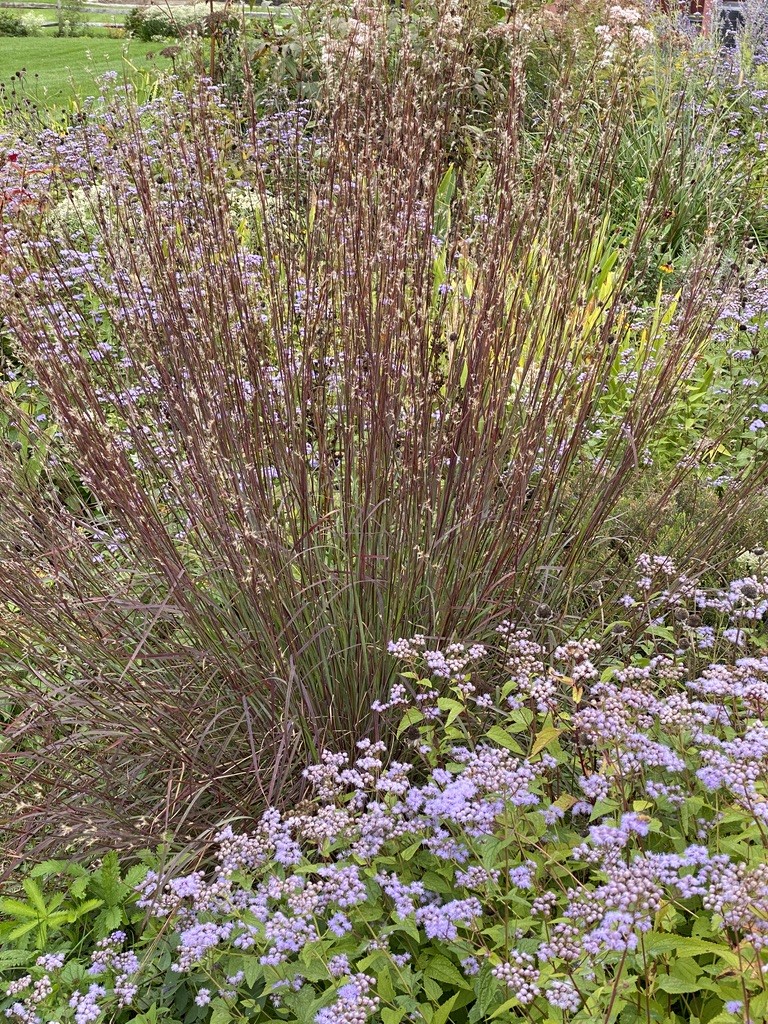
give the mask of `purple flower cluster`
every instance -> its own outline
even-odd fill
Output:
[[[421,947],[440,949],[444,970],[494,980],[502,994],[526,1007],[539,1000],[564,1013],[577,1013],[595,987],[596,965],[615,965],[638,950],[666,906],[704,906],[712,932],[759,953],[768,946],[768,868],[709,845],[723,819],[711,805],[710,794],[727,794],[745,821],[768,825],[768,730],[761,718],[768,694],[768,658],[761,655],[703,666],[686,679],[686,665],[672,654],[656,654],[603,672],[598,644],[586,639],[563,642],[548,659],[544,648],[510,625],[503,627],[501,648],[510,676],[490,702],[477,705],[464,668],[450,671],[451,735],[428,744],[427,769],[388,759],[383,743],[361,740],[355,757],[329,750],[303,776],[315,796],[307,808],[284,814],[270,807],[250,834],[220,831],[215,869],[162,879],[150,871],[137,890],[138,903],[172,928],[175,972],[194,976],[201,968],[217,985],[197,988],[196,1005],[237,998],[246,983],[244,971],[220,970],[229,953],[250,954],[259,967],[275,1007],[288,1004],[319,983],[308,967],[323,948],[329,957],[314,1016],[316,1024],[361,1024],[376,1013],[383,998],[373,964],[389,964],[393,977],[423,968]],[[133,951],[124,951],[125,934],[116,931],[94,949],[87,974],[99,980],[70,995],[75,1024],[94,1024],[106,1005],[127,1006],[141,990],[141,964]],[[23,975],[9,985],[9,1017],[23,1024],[35,1024],[52,985],[47,972],[61,969],[63,958],[49,953],[34,965],[43,976]],[[558,709],[538,712],[535,692],[520,681],[523,661],[538,678],[548,677],[559,690]],[[552,888],[540,849],[562,834],[571,848],[559,846],[560,883]],[[397,642],[408,663],[425,657],[426,644]],[[424,718],[417,746],[443,724]],[[693,790],[698,811],[678,821]],[[511,838],[537,829],[535,842],[523,846]],[[507,685],[524,696],[521,705],[506,702]],[[418,703],[402,682],[396,699]],[[427,678],[416,684],[432,697],[432,682]],[[670,845],[662,828],[676,836]],[[532,757],[521,751],[531,741]],[[444,664],[433,658],[436,675]]]

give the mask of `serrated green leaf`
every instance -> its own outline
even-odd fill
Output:
[[[78,877],[72,884],[70,887],[70,892],[73,897],[77,899],[81,899],[85,896],[90,879],[87,875]]]
[[[418,967],[424,971],[425,976],[430,977],[439,982],[452,985],[461,988],[472,988],[466,978],[459,970],[447,957],[438,954],[418,959]]]
[[[253,987],[263,976],[263,966],[258,962],[258,958],[254,956],[248,956],[244,958],[242,970],[244,971],[245,981],[249,987]]]
[[[561,796],[551,805],[565,811],[569,810],[578,802],[576,798],[569,794],[561,794]]]
[[[223,999],[217,998],[212,1003],[212,1012],[209,1020],[209,1024],[227,1024],[232,1018],[231,1010],[229,1006]]]
[[[521,756],[524,756],[524,752],[520,745],[513,739],[509,732],[500,726],[495,725],[488,729],[486,735],[489,740],[501,747]]]
[[[33,919],[36,923],[39,918],[39,912],[33,907],[28,904],[14,898],[2,898],[0,901],[0,913],[6,914],[10,917]]]
[[[437,1007],[432,1017],[431,1024],[446,1024],[458,997],[458,993],[454,993],[449,999]]]
[[[413,707],[406,710],[397,728],[397,736],[399,737],[409,728],[420,723],[424,718],[424,714],[417,708]]]
[[[398,920],[398,924],[390,931],[401,931],[413,938],[417,942],[421,942],[421,935],[418,926],[412,917],[406,917],[406,918]]]
[[[384,966],[378,970],[376,975],[377,993],[385,1003],[390,1003],[394,1002],[395,996],[395,990],[393,985],[391,972],[388,966]]]
[[[476,1024],[484,1019],[489,1009],[498,998],[500,989],[499,981],[493,977],[490,966],[486,963],[474,978],[472,983],[476,998],[475,1003],[469,1014],[470,1024]]]
[[[492,1020],[516,1006],[519,1006],[519,1000],[513,997],[504,1002],[492,1013],[488,1019]]]
[[[104,902],[103,900],[94,898],[83,902],[69,912],[72,921],[78,920],[86,914],[103,906]]]
[[[124,884],[132,890],[145,879],[149,869],[146,865],[140,864],[129,868],[124,877]]]
[[[66,875],[74,877],[78,877],[83,876],[88,877],[89,873],[82,865],[74,862],[58,859],[52,859],[40,863],[32,867],[29,872],[30,877],[35,878],[45,878],[57,875]]]
[[[96,930],[105,936],[118,929],[123,922],[123,915],[122,908],[118,906],[114,906],[104,909],[98,916],[95,923]]]
[[[412,859],[415,854],[422,848],[423,840],[419,839],[407,847],[400,855],[401,859],[407,862]]]
[[[109,851],[102,859],[101,867],[94,877],[94,889],[107,906],[115,906],[121,899],[125,890],[125,886],[120,876],[119,861],[117,851]]]
[[[533,757],[539,753],[556,740],[562,732],[562,729],[552,726],[544,728],[537,734],[529,756]]]
[[[0,970],[4,970],[15,967],[23,966],[30,962],[37,954],[36,952],[19,950],[0,950]]]
[[[41,888],[33,878],[28,877],[23,880],[22,885],[30,901],[37,911],[40,917],[46,917],[48,910]]]
[[[662,974],[656,977],[656,987],[670,994],[684,994],[697,992],[712,988],[710,983],[701,979],[686,979],[670,975]]]
[[[650,932],[644,936],[644,947],[647,955],[657,955],[674,952],[681,956],[690,957],[710,953],[720,958],[730,966],[735,967],[739,965],[739,956],[724,944],[686,936],[681,936],[669,933]]]
[[[432,1003],[439,1003],[443,997],[443,991],[440,985],[433,979],[426,977],[424,977],[422,982],[425,994]]]
[[[18,926],[8,933],[8,939],[15,940],[20,938],[38,926],[38,920],[36,919]]]

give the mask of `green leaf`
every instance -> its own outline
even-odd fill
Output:
[[[96,925],[97,929],[105,936],[115,930],[123,923],[123,912],[121,907],[117,906],[111,906],[104,910],[97,918]]]
[[[553,802],[552,806],[565,811],[569,810],[578,802],[576,798],[570,794],[564,793],[559,796],[558,799]]]
[[[442,711],[448,712],[444,725],[445,728],[449,727],[465,710],[463,705],[458,701],[452,698],[446,697],[440,697],[437,702],[438,708]]]
[[[498,997],[500,986],[498,980],[493,977],[490,965],[486,963],[474,978],[473,986],[476,996],[475,1003],[469,1014],[471,1024],[484,1020],[488,1011]]]
[[[0,901],[0,912],[10,917],[34,919],[35,924],[39,919],[39,913],[35,908],[24,902],[13,898],[2,898]]]
[[[401,931],[408,935],[417,942],[421,942],[421,935],[418,926],[412,916],[402,919],[398,919],[397,925],[390,930],[394,931]]]
[[[48,908],[45,904],[45,898],[43,895],[43,891],[34,879],[25,879],[22,884],[33,905],[37,908],[41,918],[45,918],[48,912]]]
[[[426,996],[432,1003],[439,1003],[443,996],[443,991],[440,985],[434,980],[425,976],[423,979],[423,985]]]
[[[390,1003],[394,1001],[395,997],[395,991],[389,967],[385,966],[380,969],[377,973],[377,993],[384,1002]]]
[[[85,896],[90,880],[90,879],[87,875],[78,877],[72,884],[70,887],[70,892],[73,897],[77,899],[81,899]]]
[[[209,1024],[227,1024],[232,1018],[231,1009],[227,1003],[221,998],[213,999],[212,1006],[212,1012],[209,1020]]]
[[[107,906],[115,906],[121,899],[124,893],[124,884],[120,878],[119,861],[117,851],[110,851],[103,857],[101,866],[94,879],[95,883],[95,889]]]
[[[562,731],[562,729],[551,726],[543,729],[538,733],[530,752],[530,757],[534,757],[558,738]]]
[[[730,966],[739,966],[739,956],[724,944],[691,937],[665,933],[651,932],[644,936],[644,948],[649,955],[656,955],[673,952],[681,956],[690,957],[710,953],[715,955],[724,961]]]
[[[75,877],[89,877],[88,870],[78,863],[59,859],[52,859],[40,863],[32,867],[29,872],[29,876],[33,878],[46,878],[57,875],[69,875]]]
[[[672,994],[684,994],[697,992],[708,989],[713,990],[712,984],[701,979],[686,979],[662,974],[657,977],[656,982],[656,986],[663,991]]]
[[[124,879],[124,884],[132,890],[144,880],[149,870],[148,866],[141,864],[131,867],[126,873]]]
[[[453,892],[453,888],[452,883],[442,875],[434,871],[426,871],[422,877],[422,881],[427,888],[442,895],[450,896]]]
[[[423,721],[425,715],[417,708],[413,707],[406,710],[397,728],[397,736],[399,737],[409,728]]]
[[[8,939],[13,940],[20,938],[38,926],[39,922],[37,918],[17,927],[7,934]]]
[[[407,862],[412,859],[415,854],[422,848],[423,840],[419,839],[407,847],[400,855],[401,859]]]
[[[0,950],[0,971],[15,967],[24,966],[37,954],[31,951],[13,950]]]
[[[514,997],[503,1002],[491,1015],[489,1019],[492,1020],[511,1009],[519,1004],[518,998]]]
[[[424,970],[424,975],[440,982],[462,988],[471,988],[470,984],[465,977],[453,963],[446,957],[438,954],[427,958],[421,958],[418,962],[419,968]]]
[[[439,1006],[435,1011],[432,1018],[431,1024],[446,1024],[452,1009],[458,997],[459,993],[455,993],[450,998]]]
[[[494,725],[487,731],[486,735],[489,740],[501,747],[521,756],[524,756],[524,751],[516,741],[511,736],[508,731],[497,725]]]
[[[380,1012],[382,1024],[398,1024],[406,1014],[406,1010],[403,1008],[398,1008],[384,1007]]]
[[[246,983],[249,987],[253,987],[256,983],[263,975],[263,966],[258,962],[258,958],[254,956],[246,956],[243,961],[243,969]]]
[[[93,910],[100,908],[104,905],[104,901],[99,899],[91,899],[80,904],[71,911],[69,913],[70,920],[73,921],[77,920]]]

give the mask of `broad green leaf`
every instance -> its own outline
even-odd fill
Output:
[[[539,753],[559,737],[563,729],[550,726],[541,730],[537,735],[533,745],[529,756],[533,757]]]
[[[492,1013],[488,1019],[492,1020],[506,1012],[514,1007],[519,1005],[519,1002],[517,998],[513,997],[504,1002]]]
[[[512,737],[507,730],[498,725],[494,725],[487,731],[486,735],[487,739],[501,747],[521,756],[524,756],[524,751],[516,741]]]
[[[446,1024],[458,997],[458,993],[456,993],[437,1008],[433,1014],[431,1024]]]
[[[377,980],[377,993],[385,1003],[392,1003],[395,998],[395,991],[389,967],[386,966],[379,969],[376,976]]]
[[[650,955],[657,955],[667,953],[674,953],[684,957],[692,957],[704,954],[713,954],[731,966],[737,967],[739,963],[738,955],[724,944],[686,936],[680,936],[675,934],[651,932],[644,936],[644,949]]]
[[[656,986],[663,991],[672,994],[683,994],[696,992],[708,989],[714,989],[710,982],[700,979],[685,979],[676,977],[672,975],[661,974],[656,977]]]
[[[407,847],[400,856],[406,862],[412,859],[415,854],[422,848],[423,840],[419,839]]]
[[[476,998],[474,1006],[470,1009],[469,1018],[471,1024],[475,1024],[485,1019],[489,1009],[498,998],[501,984],[492,975],[490,966],[486,963],[474,978],[472,983]]]
[[[458,701],[452,698],[446,697],[440,697],[437,702],[439,709],[448,713],[444,723],[445,728],[449,727],[465,710],[463,705]]]
[[[569,794],[565,793],[560,795],[556,801],[551,805],[565,811],[569,810],[578,802],[576,798]]]
[[[437,981],[452,985],[461,988],[472,987],[465,977],[453,963],[446,957],[438,954],[427,958],[420,958],[418,962],[419,968],[423,969],[425,976],[430,977]]]
[[[249,987],[253,987],[256,983],[263,975],[263,966],[258,962],[258,958],[254,956],[246,956],[243,961],[243,968],[246,982]]]
[[[217,998],[212,1002],[212,1012],[209,1020],[209,1024],[227,1024],[232,1019],[232,1015],[230,1007],[223,999]]]
[[[423,983],[424,991],[428,999],[433,1003],[439,1003],[443,997],[443,991],[440,985],[434,980],[425,976],[423,979]]]
[[[397,729],[397,736],[399,737],[409,728],[423,721],[425,715],[417,708],[413,707],[406,710]]]

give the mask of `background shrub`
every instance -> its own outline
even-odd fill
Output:
[[[21,17],[9,11],[0,11],[0,36],[25,36],[29,34],[28,28]]]
[[[154,8],[150,11],[143,7],[137,7],[132,9],[126,17],[125,22],[126,31],[131,35],[143,41],[148,42],[158,38],[177,38],[179,34],[179,26],[167,16]]]

